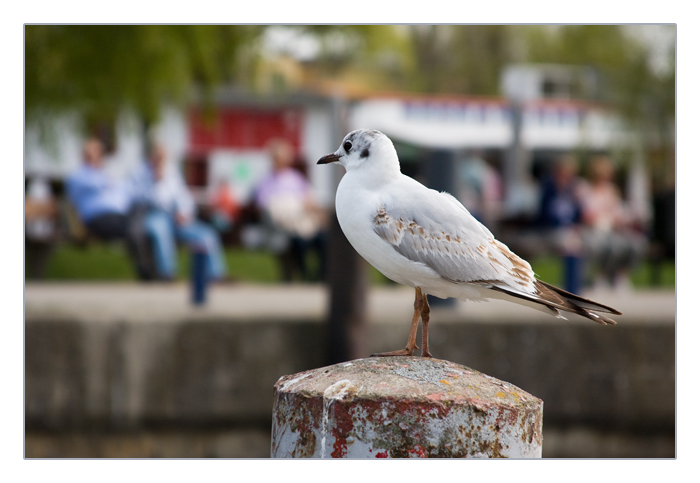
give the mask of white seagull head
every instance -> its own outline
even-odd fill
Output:
[[[399,161],[396,151],[390,139],[380,131],[367,129],[358,129],[347,134],[343,140],[338,150],[319,159],[318,164],[340,163],[348,172],[360,169],[365,172],[378,174],[383,172],[396,173],[400,172]]]

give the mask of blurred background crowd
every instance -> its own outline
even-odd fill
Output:
[[[404,172],[430,187],[452,193],[503,242],[528,261],[541,279],[575,293],[629,294],[639,290],[675,290],[675,115],[676,29],[674,25],[112,25],[26,25],[25,30],[25,277],[28,287],[71,281],[127,282],[145,287],[199,286],[198,304],[205,300],[201,289],[221,286],[232,293],[247,285],[326,286],[357,298],[351,250],[337,246],[339,234],[333,204],[341,168],[315,169],[317,159],[336,150],[345,133],[358,128],[379,129],[394,141]],[[382,275],[367,266],[370,287],[393,287]]]
[[[27,259],[26,276],[30,279],[81,278],[167,280],[187,276],[177,260],[201,245],[208,255],[209,274],[214,280],[319,281],[323,276],[325,232],[338,174],[314,170],[315,159],[332,150],[346,132],[359,127],[379,128],[396,143],[405,173],[456,195],[473,214],[524,256],[544,261],[543,276],[557,269],[556,282],[578,292],[584,286],[631,288],[634,273],[638,284],[661,284],[663,263],[674,258],[674,27],[668,26],[55,26],[27,26],[25,205]],[[245,251],[276,256],[273,270],[261,257],[259,270],[237,262]],[[101,271],[81,270],[81,251],[106,259]],[[112,251],[101,250],[101,242],[111,242]]]

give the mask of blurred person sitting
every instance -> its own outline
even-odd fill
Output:
[[[52,252],[57,236],[57,204],[49,182],[45,177],[38,176],[29,180],[26,188],[25,197],[25,263],[26,269],[25,274],[28,279],[42,279],[45,275],[49,258]]]
[[[493,228],[498,215],[500,201],[502,197],[502,187],[498,172],[484,159],[479,151],[470,151],[465,159],[460,160],[458,171],[458,175],[460,183],[459,198],[462,203],[477,220],[489,227]]]
[[[643,255],[646,245],[645,237],[637,230],[634,218],[624,204],[618,188],[613,182],[614,168],[610,159],[605,156],[596,156],[590,163],[590,182],[584,185],[583,196],[584,247],[592,265],[595,287],[611,286],[617,289],[629,288],[628,274],[638,263]]]
[[[174,165],[167,162],[166,150],[162,144],[154,143],[150,146],[148,157],[131,176],[130,182],[134,202],[148,208],[144,221],[144,227],[153,244],[155,262],[158,278],[165,280],[173,280],[177,273],[177,252],[176,241],[184,242],[192,253],[201,252],[205,253],[207,276],[209,280],[222,280],[226,274],[226,267],[219,238],[215,230],[208,225],[196,219],[195,213],[196,205],[181,175]]]
[[[272,140],[267,147],[273,162],[273,171],[259,183],[255,191],[255,202],[259,210],[267,232],[268,248],[280,257],[284,281],[292,281],[294,271],[298,271],[303,280],[322,280],[325,275],[325,235],[322,229],[323,213],[315,202],[310,184],[303,171],[303,162],[295,167],[295,158],[292,146],[284,140]],[[311,249],[318,253],[319,269],[315,276],[309,273],[307,255]]]
[[[66,182],[68,198],[88,233],[103,241],[125,240],[127,249],[135,265],[140,278],[147,278],[150,264],[149,253],[138,240],[138,234],[140,230],[140,220],[132,216],[130,194],[126,184],[111,177],[107,172],[104,165],[104,152],[102,142],[96,138],[90,138],[83,145],[83,165],[69,176]]]
[[[546,177],[542,183],[539,216],[539,224],[547,231],[546,238],[551,244],[551,249],[563,258],[564,268],[564,289],[572,293],[580,294],[583,281],[583,245],[581,237],[581,226],[583,209],[582,200],[583,181],[577,177],[578,168],[575,159],[568,154],[557,159],[550,176]]]
[[[109,241],[126,237],[127,229],[127,216],[130,205],[130,199],[128,191],[124,184],[110,177],[104,167],[102,142],[95,138],[90,138],[83,145],[83,163],[66,181],[68,197],[83,223],[90,233],[100,239]]]

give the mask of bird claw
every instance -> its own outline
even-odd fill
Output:
[[[406,349],[402,349],[402,350],[387,352],[371,354],[370,357],[382,357],[403,356],[412,356],[413,354],[413,350]]]

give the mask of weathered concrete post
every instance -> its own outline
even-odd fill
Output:
[[[542,437],[542,401],[514,386],[460,365],[441,360],[416,357],[386,357],[361,359],[281,377],[274,387],[274,398],[271,456],[275,458],[299,457],[344,458],[429,457],[500,457],[533,458],[541,457]]]

